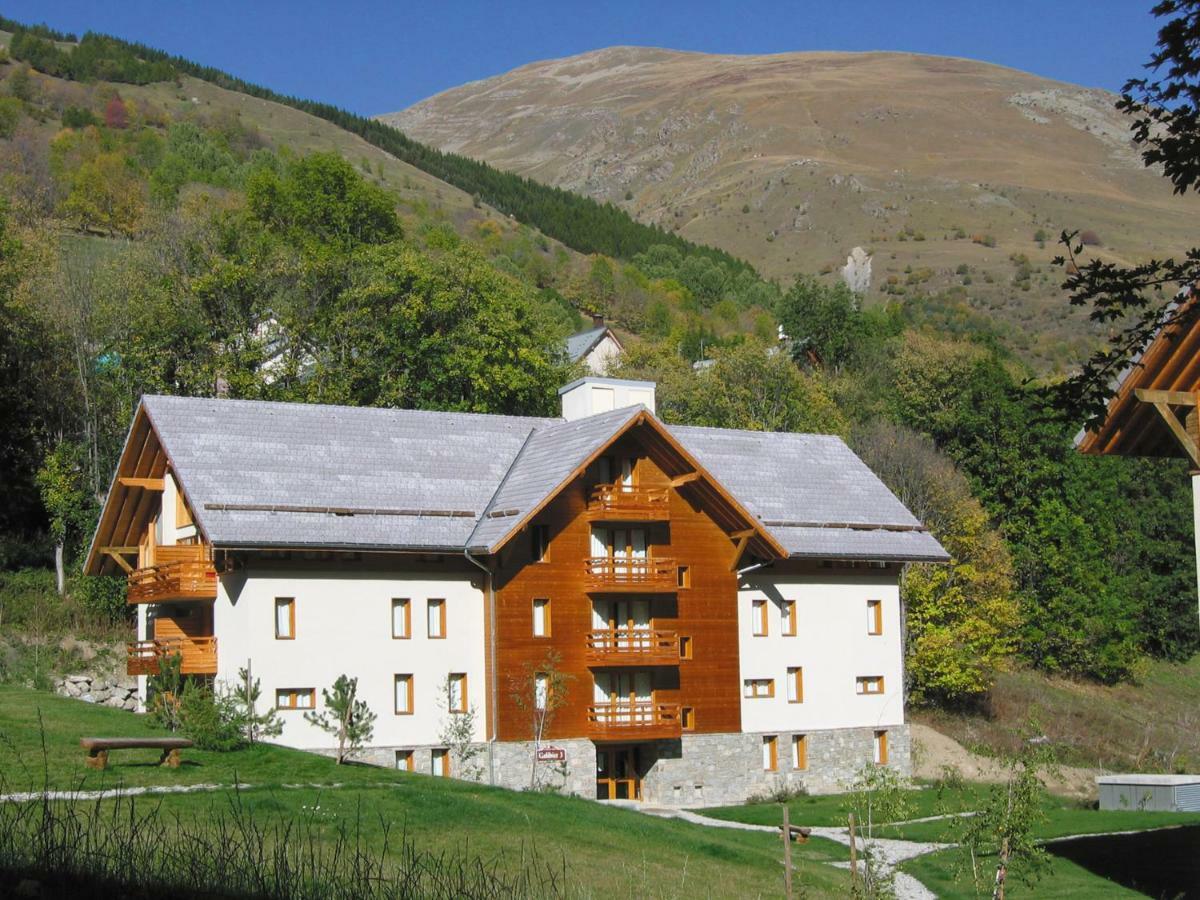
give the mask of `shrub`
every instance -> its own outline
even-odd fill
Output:
[[[1080,232],[1079,237],[1080,243],[1086,246],[1103,246],[1100,238],[1096,231],[1090,229],[1086,229]]]
[[[0,137],[11,138],[15,131],[17,125],[24,113],[24,108],[21,101],[12,97],[2,97],[0,101]]]
[[[68,128],[79,129],[99,124],[97,117],[88,109],[75,106],[69,106],[64,109],[61,117],[63,126]]]
[[[70,590],[84,610],[94,615],[105,623],[115,623],[123,621],[128,617],[128,606],[126,602],[127,584],[125,578],[109,576],[84,576],[73,579]]]
[[[245,744],[240,721],[241,716],[233,698],[226,694],[215,694],[208,685],[192,684],[184,690],[179,706],[179,717],[181,729],[200,749],[225,752],[238,749]]]

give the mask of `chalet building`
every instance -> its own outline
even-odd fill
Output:
[[[654,384],[588,377],[563,387],[560,419],[147,396],[137,410],[87,561],[87,572],[127,573],[140,639],[129,648],[129,671],[144,677],[165,653],[180,653],[185,674],[231,682],[248,666],[285,722],[281,743],[327,753],[333,740],[303,718],[342,672],[358,678],[360,695],[378,715],[369,761],[440,775],[462,775],[439,735],[455,710],[474,710],[483,781],[516,787],[528,786],[531,768],[563,789],[585,796],[681,805],[735,802],[783,782],[831,792],[871,760],[909,771],[898,578],[904,562],[946,560],[944,550],[838,437],[667,426],[655,416]],[[546,701],[541,668],[553,651],[567,692],[534,756],[530,709]],[[535,687],[524,705],[513,694],[524,672]]]
[[[1189,461],[1193,492],[1194,534],[1198,579],[1200,575],[1200,317],[1193,306],[1200,301],[1192,291],[1182,291],[1171,311],[1178,321],[1160,329],[1143,351],[1117,379],[1102,424],[1094,431],[1081,431],[1076,437],[1076,449],[1085,454],[1142,457],[1180,457]]]
[[[607,374],[610,367],[623,351],[623,346],[613,331],[605,324],[602,316],[593,315],[593,327],[573,335],[567,339],[565,349],[570,362],[582,362],[591,374],[602,376]]]

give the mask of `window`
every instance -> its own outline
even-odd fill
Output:
[[[796,770],[804,770],[808,768],[807,757],[807,740],[806,735],[792,735],[792,767]]]
[[[767,601],[764,599],[757,599],[752,601],[752,627],[754,636],[768,636],[768,618]]]
[[[429,638],[446,638],[446,612],[444,599],[428,599],[427,604],[427,634]]]
[[[884,694],[884,680],[883,676],[861,676],[856,679],[856,691],[858,695]]]
[[[532,600],[533,636],[538,637],[549,637],[551,632],[550,611],[550,600],[546,598],[540,598]]]
[[[690,566],[677,566],[677,587],[685,589],[691,587]]]
[[[683,730],[687,731],[691,731],[695,730],[695,712],[693,707],[682,707],[681,712],[681,725]]]
[[[467,675],[463,673],[453,673],[448,676],[448,711],[454,713],[467,713]]]
[[[867,625],[867,633],[870,635],[883,635],[882,602],[879,600],[867,600],[867,607],[868,620]]]
[[[434,748],[431,754],[431,772],[434,776],[441,777],[450,777],[450,762],[448,749],[442,748]]]
[[[400,715],[408,715],[414,712],[414,691],[413,676],[409,674],[396,674],[394,680],[395,714]]]
[[[397,750],[395,753],[395,769],[410,772],[414,771],[414,755],[412,750]]]
[[[774,696],[774,679],[746,679],[744,682],[744,698],[770,698]]]
[[[276,708],[281,710],[290,709],[302,709],[307,710],[315,708],[315,688],[294,689],[277,689],[276,694]]]
[[[679,658],[689,660],[693,658],[693,649],[692,638],[689,636],[681,636],[678,638],[679,644]]]
[[[788,703],[803,703],[803,671],[802,667],[789,667],[787,671],[788,697]]]
[[[535,709],[540,710],[546,710],[549,691],[549,675],[542,673],[538,673],[535,677]]]
[[[549,540],[550,536],[549,531],[549,525],[533,525],[531,528],[531,562],[543,562],[548,561]]]
[[[275,638],[281,640],[290,640],[295,638],[295,603],[294,598],[275,598]]]
[[[764,736],[762,740],[762,755],[763,769],[766,771],[776,771],[778,767],[778,740],[777,736]]]
[[[409,598],[392,599],[392,638],[397,639],[407,639],[411,637],[411,604]]]
[[[785,636],[796,636],[797,632],[797,605],[795,600],[784,600],[780,608],[781,616],[781,633]]]
[[[876,731],[874,734],[874,762],[879,765],[886,765],[888,761],[888,754],[887,731]]]

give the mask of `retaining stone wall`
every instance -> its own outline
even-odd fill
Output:
[[[55,692],[61,696],[77,699],[87,702],[136,712],[138,706],[137,685],[136,679],[128,676],[92,674],[83,673],[67,675],[55,682]]]

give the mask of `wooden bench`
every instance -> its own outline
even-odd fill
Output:
[[[158,764],[177,769],[181,763],[180,750],[193,747],[193,741],[180,738],[80,738],[80,745],[89,752],[85,761],[88,767],[101,770],[106,769],[109,751],[126,749],[145,748],[162,750],[162,755]]]

